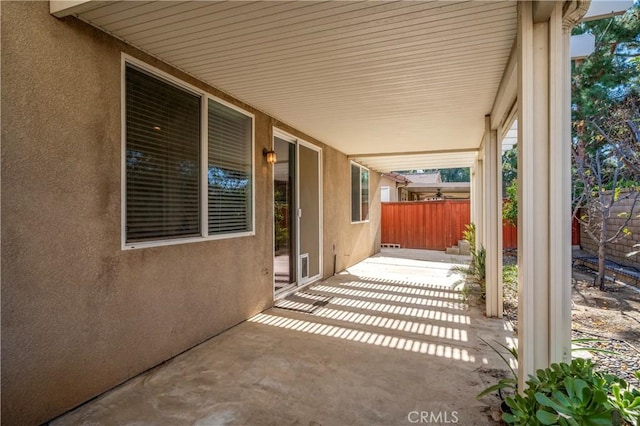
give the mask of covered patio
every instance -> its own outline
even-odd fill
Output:
[[[124,423],[142,415],[147,423],[230,420],[240,423],[324,422],[400,423],[413,411],[459,410],[462,424],[480,421],[484,406],[473,398],[486,382],[481,369],[496,366],[489,349],[478,345],[480,337],[504,339],[503,323],[463,310],[441,263],[423,265],[376,256],[354,267],[380,249],[381,174],[400,170],[458,167],[471,168],[471,217],[477,228],[477,242],[486,248],[486,317],[502,318],[501,140],[518,119],[518,298],[519,386],[535,370],[570,358],[570,33],[588,10],[590,1],[134,1],[52,0],[45,2],[2,2],[3,249],[2,268],[2,415],[11,424],[41,424],[132,378],[126,385],[60,419],[58,423]],[[284,181],[293,201],[286,210],[291,226],[284,238],[291,246],[286,284],[295,288],[327,278],[312,288],[318,304],[312,314],[273,308],[279,265],[274,265],[277,165],[268,159],[280,141],[290,155]],[[238,197],[215,178],[223,168]]]
[[[326,303],[316,307],[290,304],[291,309],[272,308],[180,355],[53,421],[51,425],[100,424],[177,424],[214,425],[230,424],[257,425],[411,424],[427,415],[436,424],[452,423],[480,425],[494,424],[491,415],[498,401],[489,396],[478,402],[474,396],[494,381],[505,365],[480,339],[513,345],[513,334],[504,320],[487,319],[477,306],[467,306],[453,287],[460,277],[450,272],[451,266],[467,261],[464,256],[449,256],[432,251],[383,249],[381,253],[299,293],[296,298],[325,298]]]

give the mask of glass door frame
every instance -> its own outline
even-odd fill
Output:
[[[280,290],[276,294],[275,287],[275,272],[273,278],[273,283],[274,299],[279,298],[321,278],[323,274],[323,191],[323,173],[322,148],[305,141],[290,134],[278,128],[273,127],[271,141],[273,150],[276,137],[289,143],[295,145],[296,158],[295,171],[295,190],[294,201],[296,214],[295,215],[295,256],[296,262],[294,283]],[[300,244],[300,220],[301,216],[300,203],[300,164],[299,159],[300,153],[299,146],[316,151],[318,156],[318,238],[319,274],[302,279]],[[274,202],[272,212],[272,221],[274,220],[275,208],[275,196],[274,177],[271,178]],[[274,239],[272,259],[275,259],[275,226],[273,227]]]

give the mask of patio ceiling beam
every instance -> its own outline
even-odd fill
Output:
[[[498,89],[491,111],[491,123],[493,129],[498,129],[508,125],[507,121],[516,102],[518,85],[517,74],[517,48],[516,43],[514,43]]]
[[[554,2],[548,1],[537,1],[533,3],[533,8],[532,12],[533,16],[533,23],[542,23],[548,21],[555,7]]]
[[[403,152],[396,152],[382,153],[380,152],[374,153],[352,154],[348,155],[348,159],[363,158],[390,157],[405,156],[427,155],[446,154],[473,153],[478,152],[478,148],[470,148],[468,149],[438,150],[417,151]]]

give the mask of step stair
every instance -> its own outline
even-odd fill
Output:
[[[470,255],[470,246],[468,242],[464,240],[459,240],[457,246],[449,247],[445,250],[446,254],[465,255]]]

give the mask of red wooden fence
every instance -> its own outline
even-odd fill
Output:
[[[430,201],[382,203],[382,243],[400,244],[404,248],[414,248],[440,250],[456,245],[458,240],[462,239],[462,233],[470,220],[470,204],[468,200],[443,200],[439,201]]]
[[[443,250],[447,247],[455,246],[462,236],[466,224],[470,223],[470,200],[442,200],[435,201],[382,203],[382,243],[399,244],[404,248]],[[503,248],[517,248],[517,228],[503,221]],[[578,222],[574,219],[572,226],[572,245],[580,245],[580,230]]]
[[[513,249],[517,248],[517,228],[503,220],[503,249]]]
[[[517,248],[517,228],[514,226],[509,224],[505,221],[503,221],[503,248],[508,249]],[[574,217],[572,224],[572,245],[580,246],[580,226],[578,221]]]

